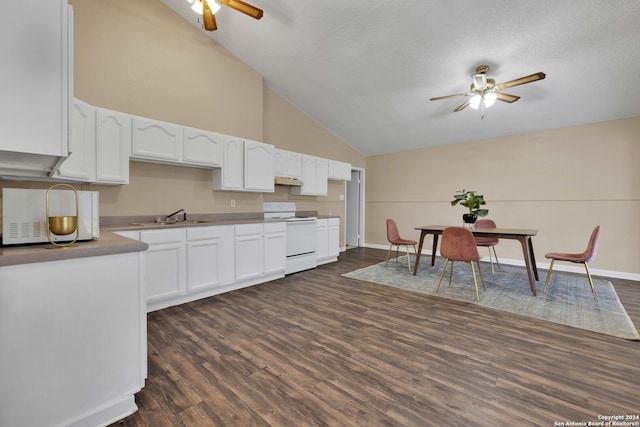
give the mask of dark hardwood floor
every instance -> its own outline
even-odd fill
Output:
[[[145,388],[136,396],[139,411],[116,425],[123,426],[531,426],[554,426],[569,422],[598,422],[600,416],[640,414],[640,343],[612,337],[471,305],[344,278],[340,274],[384,260],[384,250],[357,248],[342,253],[338,262],[288,276],[279,280],[152,313],[148,316],[149,377]],[[640,283],[613,279],[619,297],[635,324],[640,327]]]

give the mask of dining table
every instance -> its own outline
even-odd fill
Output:
[[[539,230],[529,229],[495,228],[473,228],[468,228],[474,236],[481,237],[518,240],[521,244],[530,287],[532,294],[536,297],[536,289],[535,282],[539,280],[538,272],[535,259],[532,241],[532,237],[536,235]],[[453,227],[450,225],[428,225],[426,226],[415,227],[415,230],[420,230],[421,233],[414,268],[413,275],[416,275],[420,261],[421,253],[425,237],[430,234],[433,235],[433,239],[431,257],[431,265],[435,266],[435,261],[437,245],[440,236],[446,227]]]

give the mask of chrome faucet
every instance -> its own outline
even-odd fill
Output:
[[[170,220],[170,218],[176,215],[181,212],[184,212],[184,221],[186,221],[187,214],[186,213],[183,208],[179,210],[170,214],[166,216],[166,220]]]

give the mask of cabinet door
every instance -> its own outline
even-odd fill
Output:
[[[329,160],[329,165],[328,178],[333,180],[350,181],[351,179],[351,164],[343,162],[333,160]]]
[[[224,144],[222,174],[222,189],[234,189],[241,190],[243,189],[244,161],[244,144],[243,140],[233,137],[226,137]]]
[[[302,155],[302,179],[303,185],[299,187],[291,187],[290,192],[297,195],[317,195],[317,190],[316,182],[317,180],[317,157],[306,155]]]
[[[129,158],[131,142],[131,117],[127,114],[100,108],[96,108],[96,181],[107,183],[128,184],[129,180]]]
[[[220,286],[220,273],[219,269],[220,261],[220,255],[223,249],[219,238],[207,240],[200,240],[187,243],[187,291],[192,292],[201,290],[210,289]]]
[[[236,267],[236,281],[240,281],[257,278],[263,275],[264,269],[264,255],[262,231],[262,224],[246,224],[235,226],[235,245]]]
[[[179,296],[186,293],[186,254],[184,229],[175,229],[173,230],[158,230],[140,231],[140,237],[141,241],[148,243],[149,247],[144,254],[144,283],[146,291],[147,303],[159,301]]]
[[[273,158],[274,176],[281,177],[288,177],[288,152],[284,150],[275,149],[273,154]]]
[[[244,140],[244,189],[253,191],[274,192],[274,187],[273,156],[274,146],[254,141]]]
[[[286,223],[268,223],[264,225],[264,274],[277,274],[285,271],[286,267]]]
[[[316,190],[315,194],[317,195],[326,196],[328,193],[328,160],[321,158],[317,158],[316,175]]]
[[[68,6],[66,0],[49,0],[36,2],[14,1],[3,2],[0,17],[0,49],[3,61],[0,70],[1,93],[0,100],[0,150],[4,151],[35,154],[65,158],[68,154],[69,105],[72,95],[72,39],[68,33],[73,24],[68,19]]]
[[[183,157],[184,163],[207,166],[219,166],[222,164],[223,142],[223,136],[219,134],[189,127],[184,127],[183,132]]]
[[[339,254],[340,250],[339,239],[340,229],[339,222],[339,218],[329,218],[328,221],[328,258],[336,258]]]
[[[290,152],[288,156],[288,164],[287,162],[288,175],[289,177],[298,179],[302,179],[302,160],[303,156],[299,153]]]
[[[149,160],[180,162],[182,159],[182,127],[175,124],[134,116],[133,118],[132,147],[131,154],[133,158],[137,158]]]
[[[329,254],[328,241],[328,221],[325,219],[317,219],[317,258],[319,262],[328,258]]]
[[[71,117],[70,152],[69,156],[60,166],[54,176],[77,181],[89,182],[95,179],[95,168],[96,122],[96,108],[88,104],[78,100],[74,100],[71,110]]]

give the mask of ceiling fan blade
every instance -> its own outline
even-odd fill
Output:
[[[539,72],[534,74],[516,79],[506,82],[500,84],[496,86],[496,90],[501,90],[513,87],[520,85],[529,83],[544,79],[546,76],[546,74],[542,72]]]
[[[456,108],[453,112],[458,112],[462,110],[468,106],[469,106],[470,102],[470,100],[467,100],[467,101]]]
[[[513,95],[501,92],[497,92],[497,100],[504,101],[502,102],[512,103],[520,99],[520,97],[518,96]]]
[[[467,93],[463,93],[461,94],[457,94],[445,96],[430,98],[430,102],[431,101],[446,99],[464,96],[472,96],[472,94]]]
[[[217,26],[214,14],[212,12],[206,0],[203,4],[203,22],[205,30],[209,31],[213,31],[217,30]]]
[[[263,10],[246,3],[240,0],[219,0],[220,3],[242,13],[243,13],[253,18],[258,20],[263,17]]]

